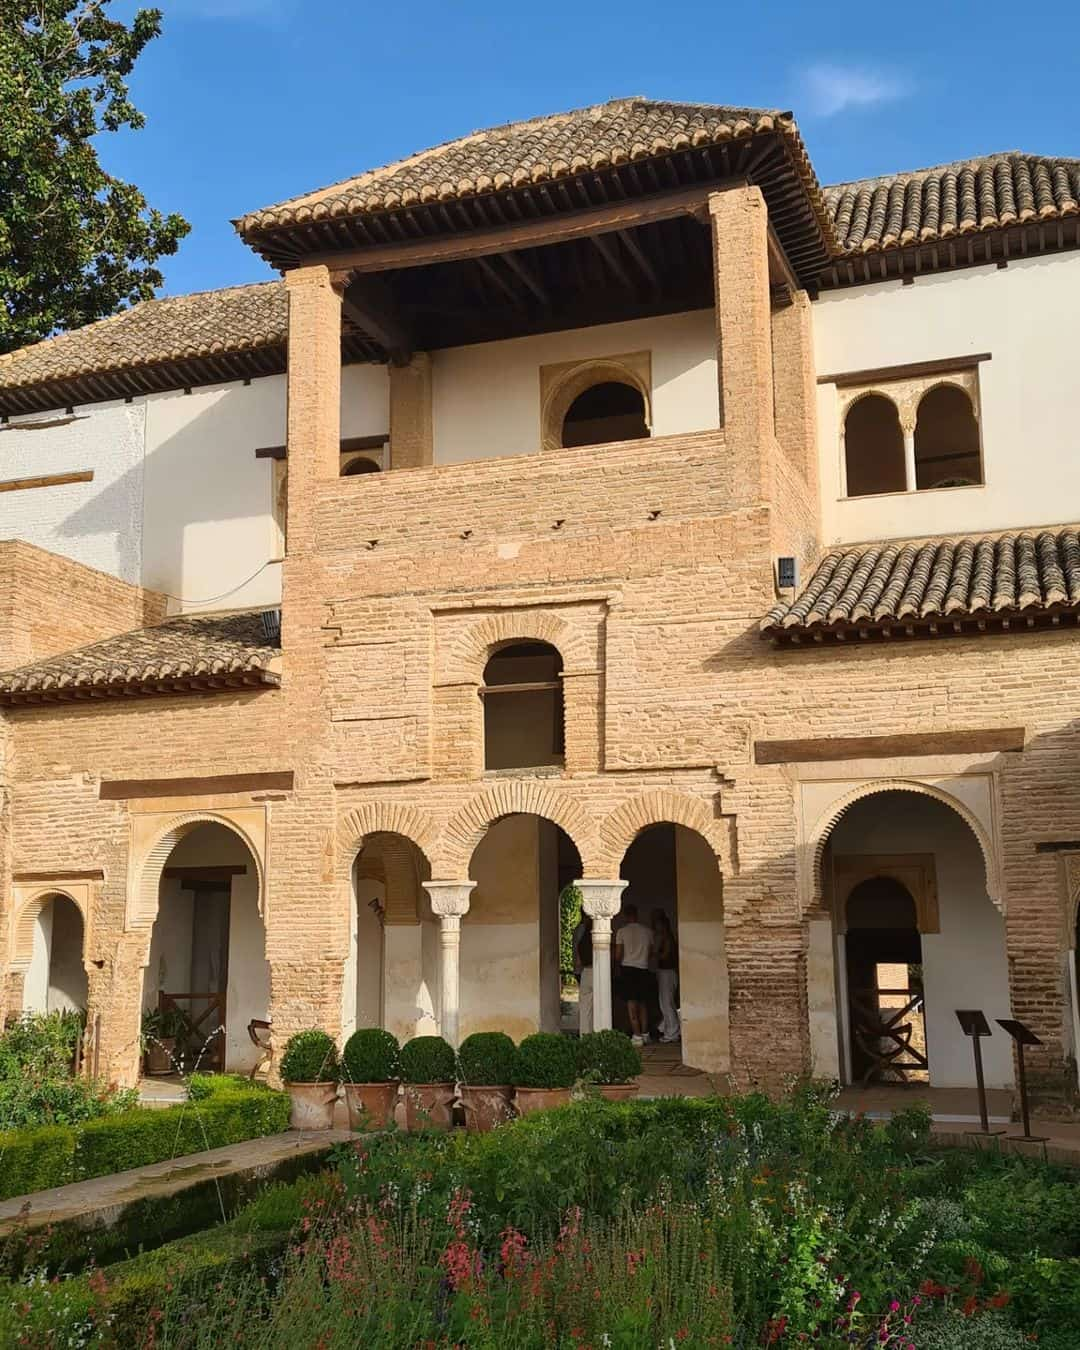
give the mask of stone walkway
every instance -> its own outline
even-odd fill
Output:
[[[0,1238],[17,1229],[33,1228],[66,1221],[80,1221],[87,1224],[106,1225],[130,1203],[144,1198],[169,1196],[194,1184],[239,1173],[258,1175],[289,1159],[318,1152],[353,1137],[347,1128],[303,1133],[291,1131],[242,1142],[103,1177],[77,1182],[0,1202]]]

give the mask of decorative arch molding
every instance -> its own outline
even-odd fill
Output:
[[[36,883],[32,886],[14,886],[14,917],[10,965],[13,970],[27,972],[32,960],[36,922],[45,905],[56,898],[63,898],[74,904],[82,919],[82,960],[85,968],[87,961],[88,941],[91,910],[90,883],[72,884],[69,880],[54,884]]]
[[[716,818],[702,799],[665,789],[654,789],[628,801],[610,813],[600,825],[603,875],[617,876],[624,855],[636,837],[645,830],[659,824],[680,825],[701,835],[713,850],[722,872],[731,872],[728,832],[722,821]]]
[[[515,779],[481,791],[447,823],[438,840],[433,861],[433,879],[464,880],[473,853],[492,824],[508,815],[527,814],[539,816],[559,826],[570,838],[580,854],[585,875],[595,875],[600,856],[594,823],[579,803],[545,785],[534,781]]]
[[[1080,852],[1069,852],[1061,855],[1064,874],[1064,884],[1066,908],[1065,919],[1065,948],[1072,948],[1076,946],[1077,933],[1080,926]]]
[[[545,642],[557,649],[563,658],[564,670],[578,670],[596,665],[590,650],[587,637],[559,615],[543,609],[515,609],[488,614],[465,629],[455,641],[452,654],[454,679],[482,683],[484,667],[493,649],[509,643],[533,641]]]
[[[596,385],[611,382],[628,385],[639,392],[643,400],[645,423],[651,432],[653,423],[651,389],[651,356],[648,351],[588,359],[542,367],[541,372],[541,450],[546,451],[562,449],[562,432],[566,416],[571,406],[580,395]]]
[[[137,833],[134,865],[128,895],[125,930],[145,930],[147,938],[158,913],[160,883],[164,867],[172,851],[181,840],[201,825],[217,824],[235,834],[246,846],[255,864],[258,884],[258,903],[260,916],[266,921],[265,867],[266,815],[264,808],[239,808],[137,816],[133,823]]]
[[[430,862],[438,833],[437,827],[431,818],[417,809],[398,803],[370,802],[348,812],[339,821],[338,835],[346,871],[350,870],[356,858],[364,847],[365,836],[376,833],[400,835],[416,846],[425,859]]]
[[[990,899],[1003,915],[1005,911],[999,856],[990,832],[974,812],[956,796],[935,784],[905,778],[884,778],[865,782],[845,792],[826,807],[809,832],[803,852],[802,894],[807,901],[802,908],[816,908],[821,905],[823,892],[822,869],[824,851],[833,830],[847,810],[857,802],[869,797],[891,792],[905,792],[930,798],[949,808],[964,821],[975,837],[984,860],[986,889]]]

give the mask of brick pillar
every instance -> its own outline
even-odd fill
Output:
[[[712,231],[721,413],[726,453],[734,465],[732,506],[755,504],[771,500],[771,462],[775,436],[773,413],[773,374],[766,204],[759,188],[749,186],[726,190],[708,197]]]
[[[287,508],[287,548],[290,553],[309,553],[314,547],[314,503],[316,483],[339,476],[341,376],[341,297],[324,265],[294,269],[286,274],[289,303],[287,414],[288,495]]]
[[[414,355],[407,366],[390,366],[390,469],[419,467],[433,463],[432,386],[432,370],[430,353],[422,352]]]
[[[794,291],[791,304],[773,309],[771,319],[774,405],[776,437],[781,448],[805,479],[812,498],[816,501],[818,486],[816,391],[816,369],[814,355],[810,299],[806,291]]]

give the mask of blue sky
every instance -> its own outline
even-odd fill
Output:
[[[1058,0],[1027,11],[989,0],[910,8],[773,3],[752,6],[625,0],[547,0],[541,5],[471,3],[367,3],[363,0],[157,0],[164,13],[163,35],[144,52],[132,80],[136,101],[149,118],[143,132],[102,137],[101,154],[107,169],[140,185],[156,207],[183,212],[194,227],[175,258],[164,260],[167,294],[260,279],[271,273],[235,236],[230,218],[482,127],[626,95],[793,109],[823,184],[1007,149],[1078,156],[1076,17]],[[120,0],[112,7],[120,18],[136,7]]]

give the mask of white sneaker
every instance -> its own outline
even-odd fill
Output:
[[[642,1046],[646,1043],[644,1037],[640,1035],[633,1035],[631,1038],[633,1044],[638,1047]]]

